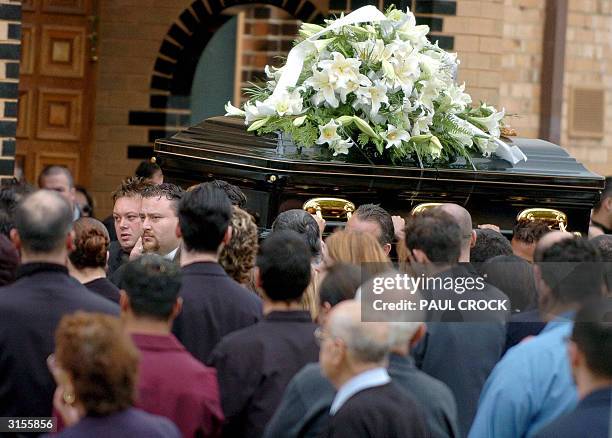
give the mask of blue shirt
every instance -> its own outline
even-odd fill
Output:
[[[333,415],[341,408],[344,403],[354,395],[366,389],[387,384],[391,380],[386,369],[381,367],[378,367],[361,373],[347,381],[345,384],[340,387],[332,403],[330,410],[330,414]]]
[[[573,315],[566,314],[547,324],[541,334],[510,349],[496,366],[487,380],[481,394],[477,413],[469,434],[469,438],[530,438],[540,429],[559,416],[575,408],[577,401],[577,392],[573,381],[567,354],[567,348],[565,340],[572,332],[573,323],[566,318]]]

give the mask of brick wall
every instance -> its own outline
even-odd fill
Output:
[[[17,117],[18,77],[20,50],[20,36],[21,1],[0,0],[0,178],[13,176],[14,166],[16,123]]]
[[[592,170],[603,175],[612,175],[612,0],[569,0],[569,6],[566,53],[566,62],[562,132],[562,144],[579,160]],[[604,90],[606,104],[604,110],[605,117],[604,121],[605,131],[603,138],[593,139],[572,137],[568,130],[570,91],[572,87],[585,85],[600,87]]]

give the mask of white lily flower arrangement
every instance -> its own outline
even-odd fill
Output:
[[[455,54],[448,53],[427,39],[428,26],[417,25],[413,13],[392,8],[375,20],[355,23],[333,23],[337,20],[326,20],[326,26],[303,24],[300,30],[300,71],[295,73],[295,83],[283,89],[279,88],[290,62],[279,69],[266,67],[267,83],[246,90],[252,98],[240,109],[227,103],[225,115],[243,117],[249,130],[261,135],[279,131],[289,135],[298,146],[307,147],[317,144],[328,148],[336,156],[357,152],[377,162],[399,164],[406,160],[415,159],[423,163],[449,162],[461,155],[468,160],[473,156],[489,156],[497,149],[505,112],[483,103],[472,108],[472,99],[465,91],[465,85],[458,85],[454,78],[459,62]]]

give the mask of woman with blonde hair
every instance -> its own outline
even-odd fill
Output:
[[[330,266],[336,263],[346,263],[355,265],[361,267],[364,280],[368,279],[375,275],[383,273],[393,268],[391,261],[376,238],[370,234],[361,232],[353,231],[341,230],[336,232],[327,238],[326,242],[325,266]]]
[[[255,265],[255,261],[258,248],[258,229],[251,215],[237,206],[233,206],[233,212],[230,224],[232,228],[232,235],[228,244],[223,247],[219,258],[219,262],[228,275],[237,282],[250,289],[254,290],[252,271]]]

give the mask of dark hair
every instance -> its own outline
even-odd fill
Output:
[[[99,417],[104,416],[127,409],[134,404],[135,393],[139,361],[139,353],[129,336],[124,330],[118,318],[98,313],[87,313],[80,311],[62,318],[55,333],[55,355],[59,366],[69,375],[74,387],[75,400],[82,405],[88,416]]]
[[[273,232],[264,240],[259,249],[256,261],[263,289],[267,297],[274,301],[295,301],[301,298],[310,281],[311,271],[310,253],[303,238],[298,233],[288,230]]]
[[[213,180],[211,183],[216,187],[224,191],[228,197],[232,205],[236,206],[243,209],[246,205],[247,199],[245,195],[240,188],[225,181],[221,180]]]
[[[481,263],[497,256],[508,256],[513,254],[513,252],[511,244],[505,236],[498,232],[490,229],[478,229],[475,230],[477,238],[474,246],[470,250],[470,262],[475,263]]]
[[[131,177],[122,181],[121,185],[112,193],[112,199],[114,204],[119,198],[128,197],[140,197],[145,188],[153,186],[151,183],[147,182],[142,178],[136,177]]]
[[[153,178],[154,174],[161,171],[160,166],[154,162],[150,160],[141,161],[135,171],[135,176],[139,178],[146,179]]]
[[[272,224],[272,231],[278,231],[289,230],[294,231],[304,237],[313,258],[321,257],[321,238],[319,226],[311,214],[301,209],[292,209],[280,213]]]
[[[496,287],[506,294],[509,298],[513,311],[523,311],[535,307],[537,300],[537,291],[535,285],[532,265],[520,257],[513,255],[502,255],[491,258],[481,266],[479,270],[486,278],[486,282]]]
[[[63,244],[72,226],[73,216],[71,208],[67,201],[56,192],[48,190],[39,190],[27,196],[19,203],[15,209],[14,221],[23,247],[28,250],[39,253],[51,252],[60,248]]]
[[[417,249],[423,251],[431,262],[436,263],[457,263],[461,252],[462,239],[461,230],[459,226],[452,216],[440,209],[431,209],[408,218],[405,232],[406,246],[411,251]]]
[[[170,316],[177,299],[181,285],[180,271],[176,264],[158,255],[149,254],[129,262],[125,266],[120,285],[129,298],[130,308],[135,315],[160,320],[167,320]]]
[[[544,221],[536,220],[523,219],[516,222],[513,228],[513,239],[529,244],[538,242],[543,236],[551,231],[548,225]]]
[[[16,272],[20,261],[19,254],[17,250],[9,239],[3,235],[0,234],[0,287],[12,283],[16,277]]]
[[[201,252],[216,252],[222,242],[231,220],[232,214],[232,206],[225,192],[210,183],[203,183],[191,191],[185,193],[179,204],[178,211],[179,224],[181,231],[184,245],[186,249]]]
[[[598,250],[600,254],[601,258],[603,262],[612,262],[612,235],[607,235],[599,235],[589,240]]]
[[[76,191],[81,193],[85,196],[89,210],[87,212],[84,208],[82,213],[88,213],[90,217],[94,217],[94,203],[93,199],[86,189],[82,186],[76,184],[75,189]]]
[[[599,210],[601,207],[604,200],[609,197],[612,197],[612,177],[606,177],[605,180],[605,186],[602,192],[598,201],[594,206],[594,210]]]
[[[105,226],[99,221],[93,218],[84,217],[74,222],[73,227],[75,234],[75,248],[69,255],[70,260],[77,269],[105,267],[107,260],[107,253],[110,244],[110,240],[108,232]]]
[[[17,206],[18,202],[17,194],[10,188],[3,188],[0,189],[0,233],[8,237],[12,228],[14,223],[13,219],[15,207]]]
[[[568,238],[554,244],[544,250],[542,254],[542,260],[536,263],[540,268],[543,281],[549,286],[556,301],[562,303],[581,303],[591,298],[601,296],[603,281],[603,266],[598,251],[592,243],[582,238]]]
[[[68,181],[68,184],[70,188],[74,187],[74,179],[70,171],[66,166],[60,165],[50,165],[45,167],[38,177],[38,186],[42,188],[42,180],[47,177],[54,175],[61,174],[65,175]]]
[[[361,271],[359,267],[351,264],[341,263],[335,263],[327,268],[326,274],[319,288],[319,304],[329,303],[332,307],[343,301],[353,299],[357,290],[361,285],[362,279]]]
[[[175,211],[177,210],[179,201],[181,200],[186,192],[180,187],[174,184],[168,183],[163,183],[158,185],[154,185],[150,184],[143,187],[141,194],[142,198],[164,198],[170,201],[172,201]]]
[[[395,232],[391,215],[384,209],[378,205],[374,204],[363,204],[358,207],[353,214],[358,217],[359,220],[364,221],[376,222],[379,226],[381,230],[381,234],[378,238],[380,245],[392,244],[395,237]]]
[[[585,356],[586,362],[590,371],[600,377],[608,378],[612,378],[612,336],[612,301],[609,297],[588,301],[577,313],[571,338],[578,348]]]

